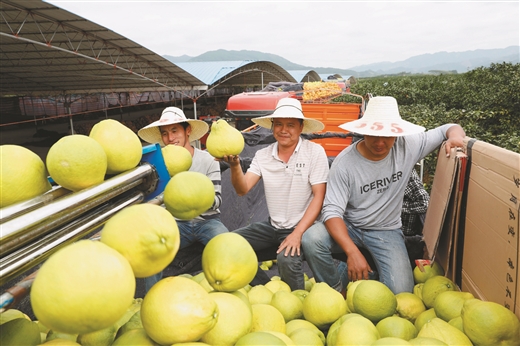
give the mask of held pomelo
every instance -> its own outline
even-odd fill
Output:
[[[47,178],[47,172],[44,163],[40,157],[28,149],[17,145],[0,145],[0,192],[0,208],[33,198],[51,189],[51,186]]]
[[[258,269],[258,259],[254,250],[247,240],[242,236],[236,233],[229,232],[220,234],[212,238],[206,245],[202,253],[202,268],[205,276],[211,286],[217,291],[232,292],[244,287],[252,281],[256,274]]]
[[[163,345],[170,345],[176,343],[197,341],[207,332],[215,326],[219,315],[217,304],[199,284],[191,279],[175,276],[162,279],[153,286],[144,297],[141,308],[141,320],[146,333],[156,342]]]
[[[438,262],[433,262],[430,264],[426,264],[422,266],[422,271],[420,266],[416,265],[413,270],[413,275],[415,284],[423,283],[429,278],[433,276],[438,276],[436,275],[444,276],[445,272]]]
[[[192,164],[192,157],[189,151],[185,147],[169,144],[171,145],[167,145],[161,149],[162,155],[168,172],[171,177],[178,173],[189,170]]]
[[[100,242],[88,240],[81,240],[57,251],[49,257],[38,271],[30,292],[30,299],[34,313],[38,320],[53,331],[71,334],[85,334],[109,327],[118,321],[132,304],[135,291],[136,281],[130,264],[119,252]]]
[[[242,151],[244,147],[244,139],[242,134],[235,128],[229,125],[225,119],[219,119],[211,125],[211,131],[207,137],[206,146],[208,152],[215,158],[221,158],[226,155],[239,155]]]
[[[78,191],[103,182],[107,169],[107,156],[103,148],[97,141],[90,137],[83,135],[69,135],[62,138],[52,145],[48,152],[46,159],[46,164],[49,174],[56,183],[65,188],[72,191]]]
[[[167,184],[164,190],[164,202],[167,210],[176,218],[184,220],[189,220],[205,212],[213,205],[215,196],[214,186],[211,180],[205,175],[199,172],[185,171],[174,175]]]
[[[128,127],[116,120],[110,119],[105,119],[95,124],[92,128],[89,136],[98,142],[103,148],[107,156],[107,174],[117,174],[135,168],[141,160],[142,156],[142,145],[138,136]]]
[[[177,224],[173,216],[161,206],[146,203],[129,206],[120,211],[110,218],[101,231],[101,241],[121,253],[129,262],[137,278],[144,278],[160,272],[173,260],[180,246],[180,237]]]

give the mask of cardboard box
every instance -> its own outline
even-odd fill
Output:
[[[423,233],[426,246],[424,258],[437,261],[446,271],[446,276],[456,283],[462,290],[470,292],[477,298],[498,303],[513,311],[520,319],[520,239],[520,154],[477,140],[465,138],[465,154],[459,152],[447,159],[444,154],[444,146],[440,149]]]
[[[471,163],[466,186],[465,215],[462,227],[464,234],[462,248],[462,256],[460,282],[462,290],[471,292],[478,298],[502,304],[520,317],[520,291],[518,266],[520,265],[519,257],[520,159],[520,154],[480,141],[470,140],[466,146]]]

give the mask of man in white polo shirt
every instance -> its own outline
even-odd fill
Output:
[[[301,239],[303,234],[317,219],[320,214],[324,198],[329,167],[325,151],[320,145],[302,138],[299,134],[318,132],[325,127],[320,121],[304,117],[300,101],[293,98],[284,98],[279,101],[273,114],[252,120],[260,126],[272,130],[276,142],[256,152],[250,166],[244,175],[238,156],[229,156],[223,158],[230,166],[232,184],[239,196],[246,195],[262,178],[270,220],[255,223],[233,231],[245,237],[256,251],[277,246],[277,263],[281,279],[290,285],[291,290],[304,289],[304,279],[302,263],[304,258],[301,248]]]

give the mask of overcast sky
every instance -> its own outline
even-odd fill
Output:
[[[443,51],[456,52],[480,49],[502,48],[520,44],[520,8],[518,0],[498,1],[422,1],[418,0],[404,1],[304,1],[200,1],[66,0],[46,0],[51,3],[105,27],[136,42],[160,55],[183,56],[196,56],[206,52],[219,49],[232,50],[251,50],[278,55],[294,63],[312,67],[332,67],[345,69],[360,65],[385,61],[396,62],[418,55]]]

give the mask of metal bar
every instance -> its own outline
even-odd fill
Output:
[[[89,212],[78,219],[30,244],[29,245],[14,252],[0,260],[0,285],[3,285],[11,280],[42,262],[55,252],[67,245],[76,241],[84,237],[105,223],[112,216],[124,208],[134,204],[141,203],[144,199],[144,193],[140,191],[134,191],[130,195],[122,197]]]
[[[1,231],[0,240],[0,258],[28,243],[34,239],[48,233],[53,229],[60,226],[84,213],[89,210],[105,202],[116,196],[137,186],[146,181],[146,177],[151,175],[156,171],[150,164],[146,163],[137,167],[132,170],[115,176],[95,186],[71,194],[63,197],[47,205],[27,213],[23,217],[19,217],[4,223],[0,226]]]

